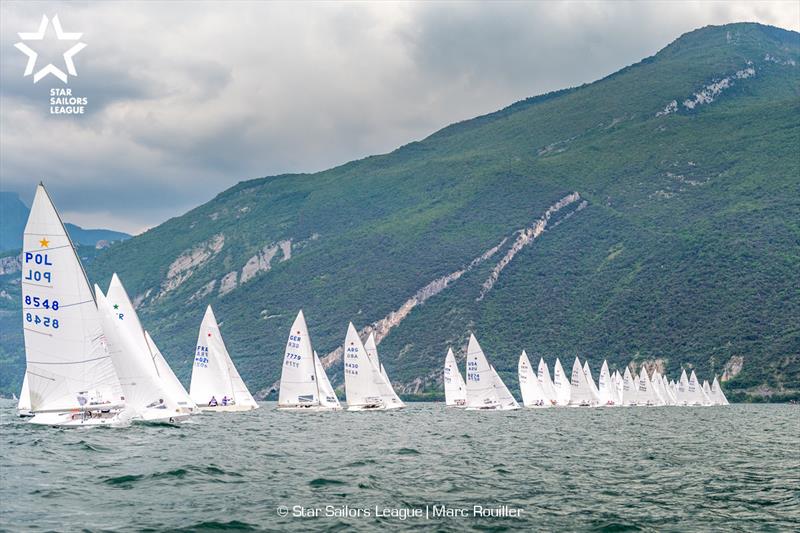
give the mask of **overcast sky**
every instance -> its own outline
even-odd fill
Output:
[[[651,55],[683,33],[708,24],[753,21],[800,30],[800,2],[639,2],[434,3],[386,4],[222,2],[3,2],[0,6],[0,189],[18,192],[29,203],[36,183],[43,178],[65,219],[87,227],[106,227],[136,233],[203,203],[240,180],[288,172],[313,172],[372,154],[383,153],[430,134],[450,123],[496,110],[522,98],[594,80]],[[77,74],[65,85],[50,74],[34,85],[32,76],[23,77],[28,58],[13,45],[21,40],[16,32],[36,32],[43,14],[59,16],[64,32],[84,32],[81,41],[88,45],[74,57]],[[85,116],[49,115],[49,89],[62,87],[88,99]],[[40,54],[39,62],[65,68],[62,53],[75,42],[58,41],[51,26],[42,42],[25,41]]]

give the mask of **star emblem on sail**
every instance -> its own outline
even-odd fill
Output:
[[[27,77],[33,74],[33,82],[36,83],[49,74],[53,75],[64,83],[68,83],[68,75],[77,76],[77,71],[74,64],[73,57],[86,47],[86,43],[78,42],[65,51],[63,55],[66,73],[60,68],[50,63],[35,71],[39,54],[24,42],[27,41],[43,41],[48,27],[51,23],[59,41],[79,41],[84,34],[80,32],[64,32],[57,14],[50,20],[47,15],[43,15],[37,32],[19,32],[18,34],[22,42],[18,42],[14,46],[28,57],[28,59],[23,76]]]

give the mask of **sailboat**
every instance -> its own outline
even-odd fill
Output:
[[[710,385],[707,380],[704,380],[702,386],[703,397],[704,399],[703,406],[710,406],[714,404],[713,400],[711,398],[712,391]]]
[[[176,402],[180,410],[184,412],[192,413],[199,410],[186,389],[174,373],[150,335],[145,329],[144,334],[148,347],[153,355],[153,359],[158,373],[162,381],[164,386]]]
[[[585,373],[588,384],[594,395],[599,400],[599,391],[597,386],[592,376],[590,368],[587,359],[584,363],[583,368],[584,373]]]
[[[540,384],[537,376],[533,371],[530,361],[525,351],[523,349],[518,362],[518,378],[524,407],[537,407],[539,408],[550,407],[550,401],[545,395]]]
[[[321,406],[325,407],[330,410],[341,410],[342,408],[334,389],[331,384],[319,357],[316,351],[314,351],[314,358],[319,388]]]
[[[557,397],[553,383],[550,376],[549,369],[542,357],[540,360],[538,367],[538,378],[541,389],[546,401],[545,403],[549,406],[555,406],[557,403]]]
[[[562,406],[569,405],[570,401],[571,387],[571,382],[567,378],[559,359],[557,357],[554,367],[553,384],[556,395],[557,405]]]
[[[703,394],[703,390],[694,370],[692,370],[688,383],[687,390],[687,405],[702,406],[706,404],[706,400]]]
[[[616,390],[616,386],[612,377],[609,371],[607,361],[604,359],[598,379],[598,390],[599,404],[603,406],[613,406],[618,405]]]
[[[490,365],[492,375],[498,399],[503,410],[510,410],[521,409],[518,403],[502,380],[493,365]]]
[[[447,406],[466,407],[466,385],[457,365],[452,349],[448,348],[443,371],[443,381],[445,393],[445,402]]]
[[[29,389],[27,371],[26,372],[23,379],[21,391],[18,400],[17,411],[19,417],[28,417],[32,416],[31,411],[30,393]]]
[[[111,359],[106,350],[104,336],[94,296],[73,244],[44,186],[40,183],[36,191],[24,232],[22,258],[22,279],[23,323],[27,368],[26,372],[30,401],[31,423],[61,426],[127,425],[124,395]]]
[[[347,409],[351,411],[384,410],[388,409],[386,402],[385,388],[383,378],[373,359],[369,357],[356,329],[352,323],[349,323],[344,346],[344,368]]]
[[[495,370],[489,363],[475,336],[471,333],[468,345],[466,363],[467,410],[511,410],[520,407],[510,394]]]
[[[124,325],[125,317],[116,311],[97,285],[94,287],[102,326],[106,336],[106,346],[110,356],[126,399],[127,410],[132,421],[159,422],[176,422],[187,417],[188,413],[183,413],[162,385],[141,330],[134,336],[128,326]]]
[[[638,380],[639,405],[652,406],[663,405],[663,401],[660,401],[654,389],[654,386],[645,367],[642,365]]]
[[[259,406],[253,398],[234,365],[225,345],[216,318],[209,304],[200,327],[195,353],[190,389],[190,396],[201,411],[218,412],[223,411],[228,412],[256,410]]]
[[[305,319],[301,309],[298,314],[290,330],[284,354],[280,384],[278,404],[278,409],[315,411],[341,408],[334,394],[335,403],[329,401],[328,394],[323,392],[323,377],[327,383],[327,378],[324,371],[320,374],[317,362],[318,358],[313,350]]]
[[[592,390],[588,382],[586,373],[578,357],[576,355],[572,370],[570,383],[571,389],[568,405],[575,407],[586,407],[597,406],[599,403],[599,399]]]
[[[374,332],[371,332],[368,337],[364,345],[367,354],[378,369],[382,381],[379,385],[387,409],[394,409],[406,407],[400,399],[394,390],[384,366],[380,361],[378,356],[377,345]]]
[[[626,367],[622,381],[622,406],[635,406],[639,404],[638,385],[635,381],[632,375],[629,367]]]
[[[714,405],[730,405],[721,387],[715,375],[713,382],[711,386],[712,395],[711,395]]]
[[[193,411],[195,406],[166,362],[154,342],[144,330],[137,313],[118,275],[114,272],[105,297],[96,289],[102,321],[109,345],[109,349],[130,408],[140,409],[143,420],[168,420],[176,421]],[[142,392],[141,405],[136,405],[133,398]],[[129,389],[134,386],[139,390],[135,393]],[[119,360],[115,355],[120,355],[124,360]],[[108,306],[104,308],[104,302],[108,302]],[[146,407],[152,404],[156,407]],[[142,390],[146,387],[148,392]]]

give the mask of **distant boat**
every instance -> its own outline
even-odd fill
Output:
[[[694,370],[692,370],[688,383],[687,390],[688,405],[702,406],[707,404],[707,400],[704,396],[702,386],[699,381]]]
[[[639,405],[638,383],[634,380],[629,367],[626,367],[622,380],[622,405],[627,406],[634,406]]]
[[[313,350],[305,319],[301,309],[292,325],[289,334],[283,359],[278,402],[278,409],[317,411],[322,410],[341,409],[338,400],[332,392],[323,390],[330,386],[324,371],[321,367]],[[328,382],[326,388],[323,382]]]
[[[250,393],[233,363],[224,342],[216,318],[209,304],[200,327],[195,353],[190,389],[190,397],[202,411],[215,412],[227,412],[256,410],[259,406]]]
[[[17,411],[19,417],[29,417],[33,416],[31,412],[30,392],[28,382],[28,376],[26,370],[23,380],[21,391],[18,400]],[[15,395],[14,399],[17,399]]]
[[[590,368],[587,359],[584,363],[583,368],[589,386],[599,403],[599,390],[592,376]]]
[[[708,381],[704,380],[702,385],[702,389],[704,398],[704,403],[702,404],[706,406],[715,405],[711,397],[712,393],[710,385]]]
[[[316,370],[319,381],[320,401],[322,406],[332,410],[341,410],[342,408],[334,389],[331,384],[319,357],[316,351],[314,351],[314,357]]]
[[[443,371],[443,381],[445,393],[445,402],[447,406],[462,407],[466,407],[466,385],[457,365],[452,349],[448,348]]]
[[[576,355],[573,365],[570,382],[571,389],[569,401],[569,405],[575,407],[592,407],[599,405],[599,399],[595,394],[588,381],[586,373],[578,357]]]
[[[598,379],[598,390],[599,404],[602,406],[614,406],[619,405],[616,385],[609,371],[607,361],[604,359]]]
[[[389,408],[386,401],[385,384],[379,368],[369,356],[352,322],[349,324],[345,341],[343,358],[347,407],[348,411],[385,410]]]
[[[489,363],[475,336],[471,333],[467,349],[466,370],[467,410],[506,410],[517,409],[520,407],[510,394],[497,373]]]
[[[712,400],[714,403],[714,405],[730,405],[724,393],[721,388],[716,376],[715,375],[713,382],[711,386],[712,396]]]
[[[155,404],[156,408],[143,408],[142,420],[176,420],[194,411],[195,406],[163,357],[154,342],[144,330],[137,313],[118,275],[114,272],[104,299],[100,293],[97,297],[112,359],[125,392],[129,408],[134,408],[133,398],[139,394],[126,389],[127,381],[134,382],[139,389],[145,385],[150,388],[150,397],[143,397],[141,405]],[[127,360],[120,362],[115,356],[124,349],[124,357],[138,359],[134,364]],[[133,373],[130,379],[124,378],[125,369]],[[114,347],[113,339],[120,345]],[[104,307],[106,301],[109,305]]]
[[[518,378],[524,407],[540,408],[551,407],[550,399],[545,395],[538,378],[534,372],[526,352],[523,349],[518,362]]]
[[[549,406],[553,406],[557,405],[557,395],[552,381],[550,375],[548,367],[542,357],[540,360],[538,367],[538,377],[539,383],[545,398],[549,405]]]
[[[55,208],[41,183],[37,188],[24,232],[22,258],[22,279],[23,321],[30,405],[31,423],[58,426],[79,426],[126,425],[125,398],[110,356],[106,351],[103,331],[94,295],[74,247]]]
[[[365,349],[368,355],[378,369],[382,381],[379,385],[387,409],[395,409],[405,407],[405,405],[401,400],[394,390],[384,366],[380,361],[378,356],[377,345],[374,332],[371,332],[364,344]]]
[[[569,405],[571,392],[571,381],[567,378],[559,359],[557,357],[554,367],[553,384],[556,396],[557,405],[562,406]]]
[[[652,406],[664,405],[663,401],[659,399],[658,395],[657,395],[653,384],[649,376],[646,368],[642,365],[638,380],[638,399],[639,405]]]

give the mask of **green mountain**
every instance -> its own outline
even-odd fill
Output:
[[[393,380],[409,395],[440,392],[440,369],[448,345],[462,362],[468,333],[473,330],[509,386],[515,391],[517,358],[523,347],[535,362],[542,355],[551,365],[557,355],[568,369],[575,355],[588,359],[595,373],[604,359],[618,368],[630,363],[659,365],[676,379],[681,367],[696,368],[701,379],[720,374],[732,398],[788,398],[800,395],[800,71],[800,34],[757,24],[742,23],[701,29],[685,34],[657,54],[597,82],[524,100],[492,114],[448,126],[420,142],[315,174],[283,175],[242,182],[206,204],[108,250],[89,266],[90,277],[105,286],[115,270],[136,299],[142,319],[180,376],[188,382],[197,331],[206,304],[212,304],[233,357],[250,388],[266,392],[278,378],[288,329],[299,308],[305,312],[316,349],[327,356],[334,384],[342,382],[342,363],[336,359],[350,319],[359,329],[375,323],[379,332],[381,359]],[[7,352],[0,374],[11,368],[21,376],[20,354]],[[22,342],[18,324],[2,343]]]
[[[0,191],[0,252],[5,252],[13,250],[19,250],[22,246],[22,236],[28,216],[29,208],[22,202],[17,193],[12,192]],[[65,223],[71,237],[76,244],[95,246],[100,241],[120,241],[132,237],[126,233],[103,229],[85,229],[73,224]]]

